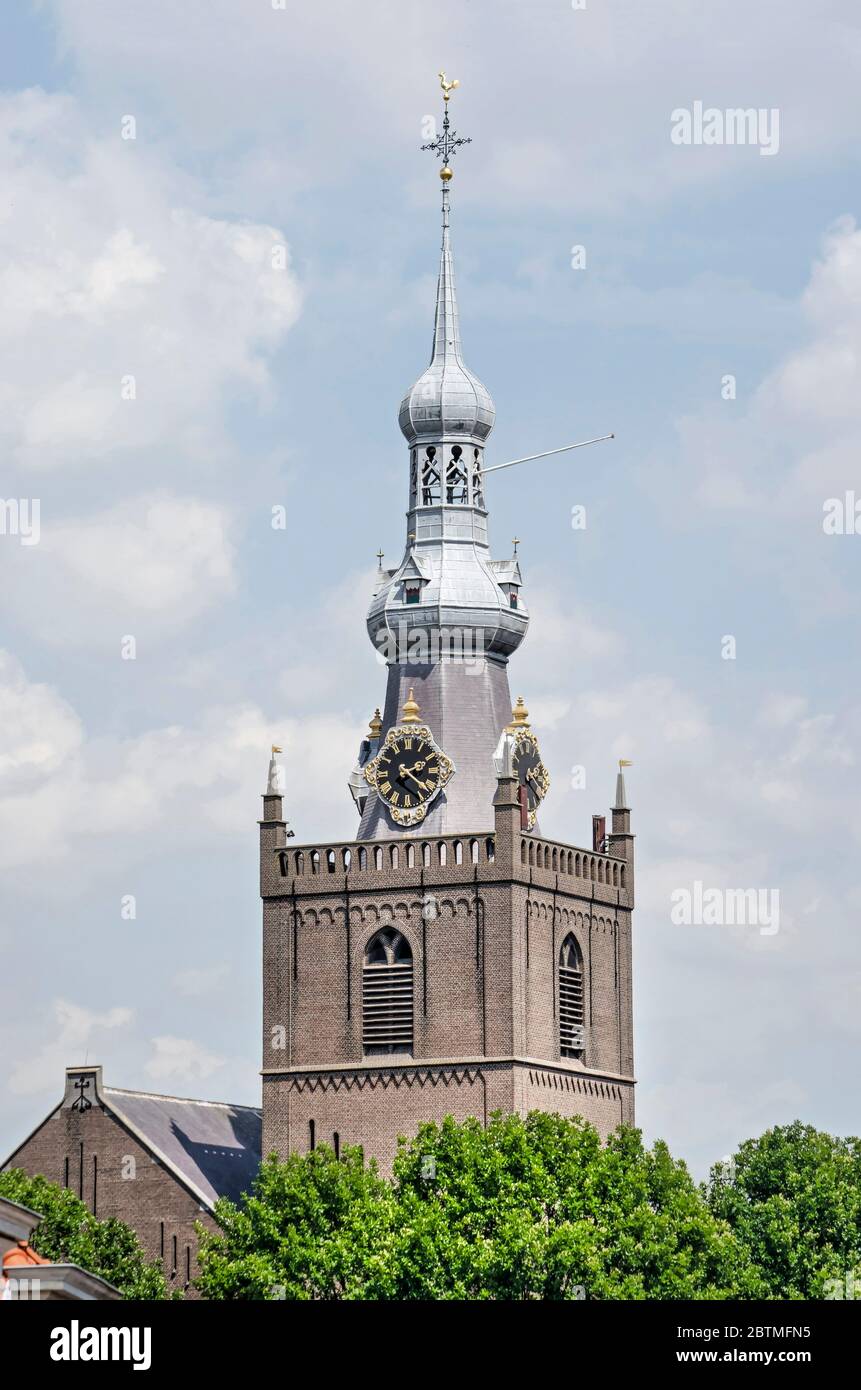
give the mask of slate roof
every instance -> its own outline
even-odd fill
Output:
[[[261,1162],[262,1114],[260,1109],[228,1103],[201,1101],[104,1086],[102,1093],[110,1108],[154,1151],[168,1163],[201,1198],[204,1204],[211,1207],[219,1195],[235,1201],[250,1188]]]

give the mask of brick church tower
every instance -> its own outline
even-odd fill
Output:
[[[263,1153],[359,1143],[388,1170],[400,1135],[412,1136],[422,1121],[539,1109],[586,1117],[604,1134],[635,1118],[630,955],[635,862],[624,778],[620,767],[609,835],[595,817],[591,849],[545,839],[536,818],[550,781],[522,699],[512,708],[507,663],[527,634],[528,620],[518,559],[492,560],[488,544],[484,452],[495,418],[493,399],[463,359],[450,241],[450,158],[462,141],[449,126],[450,85],[443,80],[445,112],[442,132],[429,147],[442,157],[442,243],[431,363],[401,402],[399,422],[409,448],[406,545],[398,567],[379,571],[368,615],[368,634],[389,668],[383,712],[376,713],[349,782],[360,820],[355,841],[296,846],[284,817],[284,773],[273,752],[260,830],[263,913]]]

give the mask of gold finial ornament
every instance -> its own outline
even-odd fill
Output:
[[[633,765],[632,761],[625,759],[621,758],[618,761],[620,773],[624,767],[629,767]]]
[[[374,714],[369,722],[369,728],[371,739],[379,739],[382,729],[382,721],[380,709],[377,707],[374,712]]]
[[[529,712],[521,695],[517,700],[512,712],[512,722],[508,727],[508,731],[516,733],[519,730],[529,728],[528,718]]]
[[[272,744],[271,747],[271,751],[273,755],[283,753],[283,748],[280,746]]]
[[[451,158],[461,146],[471,142],[471,138],[458,136],[450,127],[449,104],[451,92],[460,85],[457,79],[447,80],[444,72],[440,72],[439,76],[444,98],[444,114],[442,131],[436,135],[434,139],[422,145],[420,149],[432,151],[442,162],[440,173],[446,193],[448,182],[453,178],[453,171],[450,165]]]
[[[402,719],[403,723],[419,723],[420,708],[414,697],[414,689],[410,688],[409,695],[403,706]]]

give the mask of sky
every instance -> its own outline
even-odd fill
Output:
[[[512,691],[525,697],[553,783],[542,813],[543,833],[580,846],[612,799],[616,759],[625,756],[638,864],[634,938],[637,1123],[703,1174],[742,1140],[795,1117],[839,1134],[859,1133],[857,1055],[861,1025],[858,582],[861,502],[861,232],[858,228],[861,17],[853,0],[789,6],[779,0],[458,0],[375,0],[361,7],[343,0],[47,0],[4,8],[0,38],[0,459],[0,978],[3,984],[0,1148],[5,1156],[61,1097],[65,1065],[101,1061],[107,1084],[255,1104],[259,1099],[260,941],[256,827],[271,742],[285,746],[288,815],[300,842],[351,837],[357,824],[345,782],[386,677],[363,628],[379,548],[393,566],[401,556],[409,470],[397,404],[429,360],[439,239],[439,166],[419,148],[440,108],[438,70],[460,79],[451,120],[473,142],[457,155],[451,222],[465,356],[497,404],[486,465],[613,431],[616,440],[488,478],[492,553],[505,558],[517,534],[531,627],[510,668]],[[778,926],[678,923],[673,905],[698,883],[722,894],[757,888],[779,901]],[[763,112],[750,141],[678,143],[681,116],[699,110]]]

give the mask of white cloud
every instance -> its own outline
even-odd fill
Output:
[[[786,727],[804,715],[808,706],[808,700],[806,696],[794,695],[778,692],[772,692],[763,700],[759,713],[759,718],[762,723],[779,727]]]
[[[800,302],[807,326],[807,340],[777,363],[752,394],[748,408],[726,403],[720,411],[686,417],[678,423],[684,456],[672,480],[674,506],[679,507],[679,489],[688,494],[692,483],[700,499],[716,507],[744,508],[755,520],[768,518],[774,533],[794,522],[793,541],[822,538],[822,503],[826,497],[856,485],[858,449],[861,444],[861,395],[857,389],[861,351],[861,232],[850,217],[842,217],[824,234],[821,258],[815,263]],[[679,509],[685,521],[697,521],[696,510]],[[797,525],[802,516],[809,522],[803,530]]]
[[[850,423],[856,430],[861,422],[861,398],[858,391],[859,359],[861,355],[861,233],[851,216],[840,217],[823,237],[822,255],[815,265],[801,301],[811,332],[810,342],[784,360],[760,387],[755,409],[765,417],[765,424],[783,420],[785,430],[803,426],[838,430]]]
[[[530,683],[533,689],[545,687],[544,701],[548,706],[551,698],[556,705],[561,689],[568,691],[564,673],[570,666],[572,656],[578,663],[603,664],[624,652],[624,640],[617,628],[602,622],[581,603],[573,602],[557,583],[550,583],[540,570],[534,575],[528,572],[526,594],[530,612],[529,628],[523,646],[524,660],[528,660],[531,672]]]
[[[165,1035],[153,1039],[154,1054],[146,1064],[144,1069],[151,1078],[160,1084],[170,1081],[188,1082],[207,1079],[225,1065],[225,1060],[209,1052],[199,1044],[192,1040]]]
[[[163,491],[131,498],[92,514],[57,520],[43,507],[39,546],[5,545],[0,553],[0,569],[4,573],[7,602],[20,622],[50,644],[100,647],[120,657],[120,639],[131,634],[140,641],[142,655],[215,602],[230,596],[235,588],[234,545],[230,537],[233,517],[224,505]],[[63,595],[63,620],[58,622],[57,594]]]
[[[805,340],[784,355],[747,397],[701,410],[677,420],[678,450],[674,461],[654,460],[649,486],[668,526],[714,540],[717,513],[724,523],[720,548],[712,553],[713,564],[743,569],[751,589],[768,583],[792,604],[794,620],[818,626],[843,620],[858,607],[847,578],[847,549],[857,543],[850,517],[844,534],[828,535],[823,528],[826,501],[837,498],[843,508],[847,491],[858,496],[858,459],[861,454],[861,396],[857,388],[861,351],[861,234],[851,217],[841,217],[824,236],[821,255],[799,300]]]
[[[177,451],[188,449],[204,461],[217,454],[226,394],[238,391],[267,392],[266,355],[298,317],[301,295],[288,259],[277,269],[272,248],[285,246],[283,233],[270,226],[209,216],[193,209],[203,191],[160,157],[150,142],[121,140],[119,126],[96,137],[72,98],[33,90],[0,98],[0,173],[6,200],[0,222],[0,290],[5,308],[0,333],[5,365],[0,401],[0,432],[16,460],[35,469],[102,458],[115,467],[124,450],[161,449],[150,464],[166,474]]]
[[[83,1052],[106,1045],[105,1035],[124,1028],[131,1022],[134,1013],[129,1008],[117,1006],[100,1013],[94,1012],[66,1000],[57,999],[52,1006],[53,1022],[43,1024],[42,1035],[52,1034],[36,1051],[11,1064],[8,1082],[8,1090],[14,1095],[30,1095],[58,1089],[66,1067],[84,1061]]]
[[[29,683],[20,664],[9,652],[0,650],[0,786],[8,788],[21,776],[35,773],[40,777],[52,774],[80,747],[83,737],[80,720],[64,700],[46,685]]]
[[[0,866],[7,870],[40,862],[50,842],[53,863],[65,862],[62,892],[99,874],[99,863],[109,844],[113,868],[140,859],[145,837],[163,849],[181,844],[213,844],[215,835],[234,841],[244,825],[253,836],[266,774],[269,747],[277,735],[284,745],[288,774],[287,815],[294,819],[301,812],[306,829],[319,825],[321,834],[333,833],[333,787],[342,788],[341,831],[346,836],[356,827],[345,781],[354,762],[360,730],[344,718],[326,713],[299,712],[286,706],[269,716],[255,705],[209,706],[199,711],[193,727],[165,726],[120,741],[101,736],[84,740],[72,709],[48,687],[28,684],[18,665],[5,657],[0,665],[0,709],[28,709],[28,719],[8,726],[3,757],[16,776],[0,779]]]

